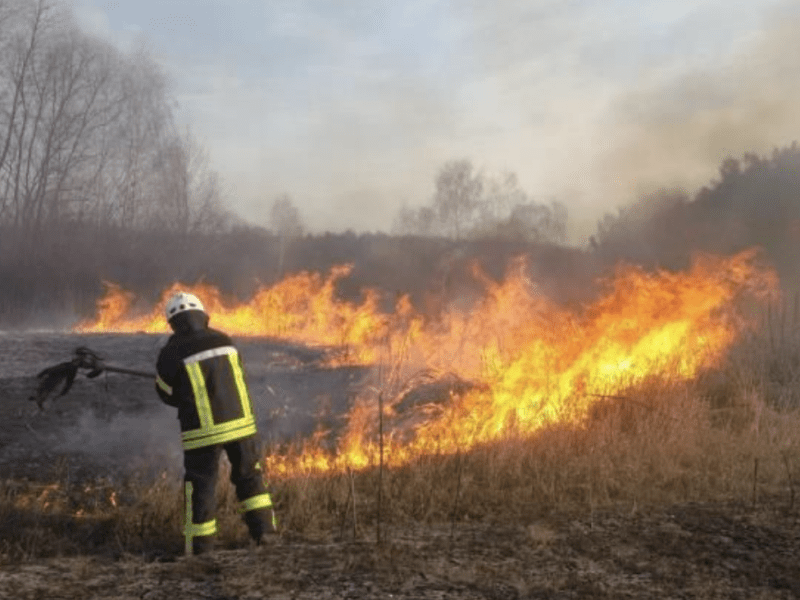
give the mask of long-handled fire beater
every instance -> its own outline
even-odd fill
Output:
[[[63,396],[70,390],[78,373],[82,370],[86,371],[85,375],[89,378],[94,378],[105,372],[113,372],[148,378],[155,380],[156,373],[109,365],[99,353],[84,346],[75,349],[72,359],[44,369],[35,376],[39,381],[35,393],[28,399],[36,402],[41,411],[45,401],[52,395]],[[60,392],[54,393],[61,386]]]

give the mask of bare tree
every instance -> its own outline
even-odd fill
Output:
[[[272,230],[278,237],[279,244],[278,259],[278,275],[281,276],[284,270],[284,265],[287,248],[293,239],[299,237],[303,234],[304,226],[299,211],[288,194],[284,193],[274,199],[271,206],[269,216],[269,223]]]
[[[199,145],[176,128],[167,78],[144,48],[123,54],[110,44],[80,31],[71,4],[58,0],[0,0],[0,234],[3,244],[0,268],[19,272],[21,278],[32,281],[41,273],[56,290],[63,266],[81,272],[84,285],[93,278],[109,254],[125,260],[155,238],[151,233],[176,233],[180,244],[196,233],[216,233],[228,228],[231,216],[224,208],[220,181]],[[18,298],[35,298],[35,284],[19,291]],[[73,278],[63,275],[63,290],[73,285]],[[64,298],[68,305],[83,298]]]
[[[392,232],[397,235],[409,235],[432,236],[436,234],[438,227],[438,218],[433,208],[426,206],[419,207],[418,209],[413,209],[403,204],[395,217],[392,227]]]
[[[0,131],[3,136],[0,140],[0,175],[3,179],[0,198],[2,202],[0,209],[0,216],[4,219],[15,219],[18,206],[18,198],[11,195],[13,180],[13,165],[9,164],[16,157],[22,158],[22,148],[14,148],[13,143],[19,140],[20,134],[18,128],[28,124],[25,118],[20,124],[20,115],[24,110],[24,87],[35,58],[34,52],[38,46],[41,30],[47,27],[47,18],[53,10],[48,3],[42,0],[31,4],[9,2],[2,5],[2,19],[0,33],[0,79]]]
[[[566,206],[554,200],[550,205],[540,204],[533,202],[520,203],[512,207],[509,217],[498,225],[498,231],[502,237],[535,242],[556,244],[566,242],[567,212]]]
[[[470,160],[457,160],[446,163],[439,172],[436,179],[436,190],[434,198],[434,207],[441,223],[448,229],[450,234],[458,240],[471,224],[476,211],[481,203],[484,184],[482,176],[473,172],[473,166]]]
[[[549,205],[536,203],[520,187],[516,173],[506,173],[499,177],[493,177],[474,172],[471,162],[467,160],[447,162],[439,172],[436,181],[436,192],[432,205],[413,209],[404,204],[398,212],[393,225],[393,232],[403,235],[432,235],[441,227],[458,240],[467,235],[474,237],[495,237],[525,241],[548,243],[562,243],[566,242],[567,211],[563,204],[553,200]]]
[[[483,201],[480,207],[482,221],[487,224],[500,223],[508,218],[513,207],[527,202],[527,194],[520,188],[517,175],[512,172],[507,172],[501,176],[488,178]]]
[[[118,84],[119,63],[117,53],[109,45],[84,35],[77,29],[69,14],[40,1],[29,6],[9,54],[5,55],[4,81],[12,90],[3,109],[5,138],[0,155],[0,185],[5,203],[4,218],[25,234],[23,239],[33,239],[45,225],[70,218],[84,199],[84,190],[98,171],[97,164],[104,164],[98,150],[105,130],[120,118],[124,104],[124,91]]]
[[[106,212],[113,222],[127,228],[138,228],[151,226],[158,221],[162,198],[158,192],[163,177],[157,166],[166,164],[161,160],[165,146],[169,145],[176,135],[172,112],[169,105],[166,78],[144,47],[140,47],[130,56],[124,58],[124,68],[121,83],[126,101],[122,117],[114,128],[108,128],[105,144],[110,161],[103,182],[106,192],[98,197],[104,199]]]
[[[155,216],[158,221],[159,228],[174,234],[183,235],[189,233],[191,229],[190,196],[191,189],[190,148],[186,146],[181,138],[176,136],[170,140],[161,147],[154,166],[159,175],[158,190],[158,202]]]
[[[549,205],[534,203],[520,187],[516,174],[508,172],[497,178],[473,172],[472,162],[466,160],[450,161],[441,168],[436,180],[436,193],[433,199],[433,205],[413,209],[404,204],[397,213],[393,225],[393,232],[402,235],[433,235],[442,228],[449,234],[460,240],[465,234],[474,237],[494,237],[548,243],[564,243],[566,239],[567,211],[563,204],[554,201]]]
[[[101,226],[112,225],[130,229],[155,226],[177,232],[208,231],[225,227],[228,213],[222,209],[220,185],[204,153],[188,133],[178,134],[171,111],[166,78],[143,47],[126,57],[107,43],[81,33],[66,5],[50,4],[49,0],[19,1],[18,11],[0,11],[0,18],[11,30],[0,32],[0,44],[4,50],[0,64],[0,219],[32,238],[49,223],[93,221]]]
[[[285,193],[275,198],[272,203],[270,210],[269,224],[271,229],[278,235],[286,237],[296,237],[302,235],[304,227],[300,214],[297,208],[289,195]]]

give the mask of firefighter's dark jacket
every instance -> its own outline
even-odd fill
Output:
[[[189,450],[238,440],[256,433],[256,425],[245,381],[240,357],[229,336],[208,326],[208,317],[203,311],[186,311],[173,317],[171,324],[175,332],[160,352],[157,362],[156,391],[166,404],[177,407],[184,449]]]

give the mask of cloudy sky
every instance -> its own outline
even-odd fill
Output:
[[[125,0],[74,0],[80,24],[87,30],[128,49],[144,38],[171,77],[180,117],[203,144],[225,183],[233,209],[251,222],[266,225],[269,205],[278,194],[289,193],[312,231],[388,231],[401,202],[413,206],[430,203],[436,172],[446,160],[468,158],[487,174],[516,173],[523,188],[540,201],[559,200],[569,208],[574,242],[583,243],[598,217],[659,186],[683,186],[691,192],[712,180],[722,159],[752,151],[763,154],[800,138],[800,3],[793,0]]]

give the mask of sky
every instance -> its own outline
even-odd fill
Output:
[[[145,41],[170,78],[180,123],[189,126],[223,181],[230,209],[254,224],[269,226],[269,206],[278,195],[289,194],[310,231],[389,231],[400,207],[430,205],[437,171],[449,160],[468,159],[488,177],[515,172],[522,188],[537,202],[560,201],[569,210],[571,242],[584,245],[601,216],[661,187],[682,187],[691,193],[712,182],[724,157],[766,153],[800,139],[800,3],[793,0],[139,0],[73,0],[80,26],[126,51]]]

